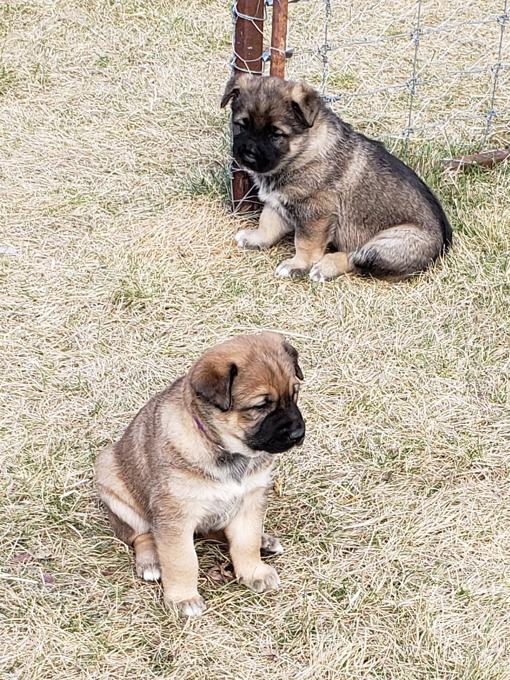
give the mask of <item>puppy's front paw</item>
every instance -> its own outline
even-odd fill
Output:
[[[235,237],[236,242],[239,248],[256,250],[266,247],[264,243],[260,238],[258,230],[254,229],[243,229],[238,232]]]
[[[176,601],[166,598],[167,605],[176,610],[181,617],[197,617],[202,615],[206,609],[206,604],[203,598],[197,594],[197,595],[185,600]]]
[[[284,550],[280,540],[268,534],[262,534],[261,541],[261,553],[264,555],[274,555],[283,554]]]
[[[239,582],[255,592],[260,593],[279,590],[280,584],[280,579],[275,569],[271,566],[260,562],[247,572],[237,577]]]
[[[275,271],[276,275],[285,278],[298,278],[304,276],[308,272],[308,268],[304,266],[295,259],[297,258],[292,258],[284,261],[278,265]]]
[[[322,270],[320,262],[313,266],[309,274],[309,278],[313,281],[319,282],[323,283],[330,279],[328,278]]]

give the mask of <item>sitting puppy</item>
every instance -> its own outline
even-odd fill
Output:
[[[120,440],[100,453],[95,466],[96,483],[117,537],[134,547],[137,574],[147,580],[162,579],[165,601],[186,616],[201,615],[206,606],[197,589],[198,564],[193,542],[194,534],[207,535],[222,529],[227,537],[237,580],[258,593],[279,588],[279,578],[273,567],[261,561],[261,548],[269,552],[282,552],[279,541],[262,533],[274,456],[304,442],[305,425],[297,404],[299,383],[303,379],[296,350],[278,334],[269,332],[250,336],[239,336],[207,351],[191,368],[189,372],[153,398],[139,411]]]
[[[385,149],[382,144],[356,132],[329,109],[315,90],[305,84],[268,77],[242,75],[231,78],[221,102],[222,107],[232,101],[233,154],[238,164],[250,174],[264,203],[258,230],[241,230],[236,236],[237,244],[242,248],[263,249],[274,245],[286,234],[294,232],[296,255],[277,266],[276,273],[282,277],[309,275],[312,280],[325,281],[349,272],[393,279],[401,279],[422,271],[447,250],[452,238],[451,228],[438,200],[421,179],[408,167]]]

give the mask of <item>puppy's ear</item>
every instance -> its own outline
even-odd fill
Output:
[[[321,104],[321,99],[319,93],[309,85],[299,82],[294,87],[292,91],[291,107],[296,118],[300,124],[307,128],[312,127],[319,112]]]
[[[251,79],[256,77],[246,73],[241,73],[237,71],[234,71],[226,86],[226,88],[220,103],[220,107],[223,108],[232,100],[234,101],[239,95],[245,84]]]
[[[238,96],[240,91],[240,86],[243,80],[246,76],[236,71],[235,70],[228,82],[220,104],[220,108],[224,108],[231,100],[235,100]]]
[[[220,108],[224,108],[231,100],[236,98],[239,94],[239,88],[237,80],[238,80],[235,73],[231,77],[228,82],[220,104]]]
[[[297,350],[288,342],[284,342],[283,345],[284,349],[291,358],[293,362],[296,375],[299,380],[304,380],[304,376],[301,368],[298,362],[299,355]]]
[[[190,377],[190,382],[193,390],[199,396],[212,404],[222,411],[228,411],[232,405],[232,388],[234,380],[238,372],[236,364],[232,362],[222,362],[213,356],[206,356],[199,360],[192,370]]]

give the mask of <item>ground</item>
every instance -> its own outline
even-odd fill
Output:
[[[263,253],[237,251],[233,237],[244,221],[229,214],[227,194],[228,114],[219,110],[220,91],[228,75],[230,20],[225,2],[65,1],[3,2],[0,7],[0,244],[16,249],[0,255],[0,432],[2,452],[0,615],[0,676],[7,678],[123,678],[333,680],[510,679],[509,313],[510,171],[505,167],[446,178],[436,167],[444,148],[416,148],[410,159],[440,195],[455,229],[455,246],[444,262],[412,282],[390,284],[348,277],[326,285],[276,279],[273,270],[290,250],[287,244]],[[117,437],[146,398],[184,372],[204,348],[235,333],[282,330],[299,350],[306,379],[301,401],[309,432],[304,448],[282,455],[267,517],[267,529],[281,537],[286,553],[272,561],[282,577],[280,593],[259,596],[235,584],[218,567],[228,559],[218,546],[199,544],[200,588],[210,607],[204,618],[184,624],[163,608],[160,588],[135,578],[130,550],[114,539],[91,482],[96,451]]]

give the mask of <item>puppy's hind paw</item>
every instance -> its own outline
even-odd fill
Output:
[[[320,266],[317,264],[312,267],[312,268],[309,274],[309,278],[313,281],[324,283],[327,279],[326,278],[322,272]]]
[[[334,279],[343,274],[346,274],[352,271],[352,266],[348,254],[344,252],[337,252],[324,255],[312,268],[309,275],[310,280],[323,283]]]
[[[161,577],[160,565],[156,562],[142,562],[140,563],[136,563],[136,572],[138,576],[148,582],[152,582],[159,581]]]
[[[308,269],[297,264],[294,258],[284,261],[278,265],[275,271],[276,275],[285,278],[296,278],[303,277],[307,273]]]
[[[185,617],[192,618],[201,616],[206,610],[206,604],[203,598],[199,594],[189,599],[176,602],[170,601],[167,602],[168,606],[175,609],[181,617]]]
[[[268,555],[278,555],[283,553],[284,551],[283,547],[280,541],[276,538],[268,534],[262,534],[261,541],[261,554],[265,556]]]
[[[239,582],[255,592],[260,593],[279,590],[280,584],[280,580],[276,571],[272,566],[265,564],[261,560],[261,562],[237,578]]]

